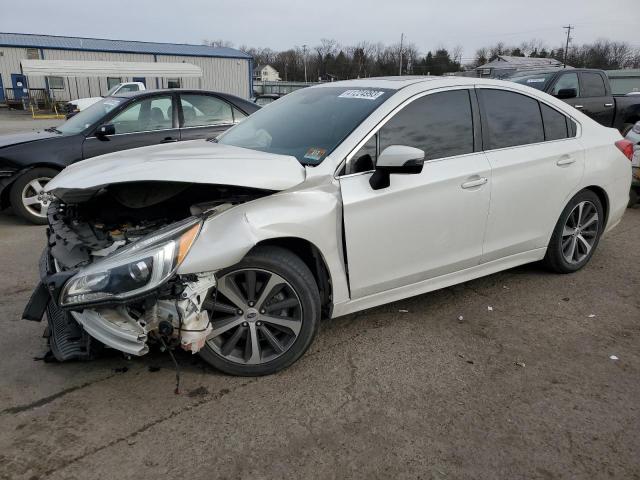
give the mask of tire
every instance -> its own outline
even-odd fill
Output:
[[[40,189],[33,188],[35,184],[44,187],[49,180],[56,176],[59,172],[54,169],[43,167],[38,167],[27,171],[15,180],[10,191],[10,201],[14,211],[18,215],[31,223],[39,225],[43,225],[47,223],[46,210],[52,198],[48,195],[44,196],[40,195]],[[38,200],[39,198],[43,200],[32,204],[26,204],[27,199]]]
[[[575,195],[569,202],[561,214],[555,227],[543,261],[548,268],[558,273],[572,273],[581,269],[588,263],[596,249],[604,227],[604,213],[601,201],[595,193],[589,190],[585,190]],[[594,212],[596,216],[595,221],[592,220]]]
[[[307,351],[319,329],[321,310],[319,290],[311,271],[301,259],[288,250],[275,246],[261,246],[254,249],[239,263],[218,273],[218,285],[205,305],[211,315],[213,331],[199,354],[210,365],[227,374],[241,376],[259,376],[273,374],[291,365]]]
[[[629,200],[627,207],[629,208],[633,207],[640,201],[639,188],[637,187],[632,187],[630,191]]]
[[[621,130],[621,134],[623,137],[627,137],[626,136],[633,127],[635,124],[635,122],[631,123],[625,123],[622,128]]]

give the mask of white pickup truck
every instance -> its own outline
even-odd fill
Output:
[[[104,98],[105,97],[99,96],[100,97],[81,98],[68,102],[66,116],[68,118],[85,109]],[[146,90],[144,83],[140,82],[124,82],[113,86],[106,94],[105,96],[113,96],[119,93],[132,92]]]

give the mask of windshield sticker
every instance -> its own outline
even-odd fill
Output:
[[[314,161],[320,161],[324,156],[326,152],[326,149],[322,148],[312,147],[307,150],[307,151],[304,156],[305,159],[308,159]]]
[[[375,100],[384,94],[385,92],[381,91],[369,90],[348,90],[339,95],[339,98],[351,98],[360,99]]]
[[[529,79],[528,78],[527,83],[541,83],[545,82],[545,79],[543,78],[537,78],[533,79]]]

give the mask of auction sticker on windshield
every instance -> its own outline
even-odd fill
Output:
[[[315,161],[320,161],[324,156],[326,152],[326,149],[322,148],[314,147],[310,147],[307,151],[304,156],[305,159],[307,159]]]
[[[350,98],[361,99],[374,100],[378,98],[384,94],[384,91],[366,90],[348,90],[339,95],[339,98]]]

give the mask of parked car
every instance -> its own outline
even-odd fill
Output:
[[[278,94],[262,94],[255,97],[254,102],[255,103],[261,107],[269,104],[282,97]]]
[[[105,97],[100,96],[96,97],[83,98],[70,101],[66,104],[66,115],[67,119],[70,118],[76,114],[103,99]],[[107,92],[106,97],[113,96],[117,96],[124,93],[141,91],[146,90],[145,84],[141,82],[123,82],[115,85]]]
[[[17,214],[36,224],[46,224],[46,209],[52,197],[44,191],[44,186],[65,167],[77,161],[112,152],[149,145],[216,136],[258,109],[255,104],[232,95],[198,90],[185,90],[181,89],[132,92],[109,97],[101,100],[59,126],[46,129],[42,131],[0,136],[0,209],[11,205]]]
[[[630,196],[629,206],[633,206],[640,201],[640,122],[639,120],[627,134],[625,138],[631,142],[633,150],[632,165],[632,182]]]
[[[593,69],[555,69],[548,70],[520,72],[509,78],[514,82],[532,87],[550,94],[564,101],[604,126],[617,128],[624,136],[640,118],[640,98],[632,95],[612,95],[609,80],[604,71]]]
[[[542,259],[555,272],[572,273],[588,264],[603,234],[620,222],[629,198],[631,162],[622,152],[626,142],[616,130],[602,127],[585,115],[545,93],[508,82],[476,78],[405,77],[337,82],[301,89],[260,110],[213,141],[196,141],[174,146],[162,145],[111,154],[70,166],[45,188],[56,199],[49,210],[48,245],[41,262],[41,281],[24,313],[24,319],[40,320],[46,308],[52,352],[60,360],[91,356],[91,338],[130,355],[144,355],[154,342],[199,353],[208,363],[230,375],[267,375],[291,365],[311,346],[322,317],[338,317]]]

